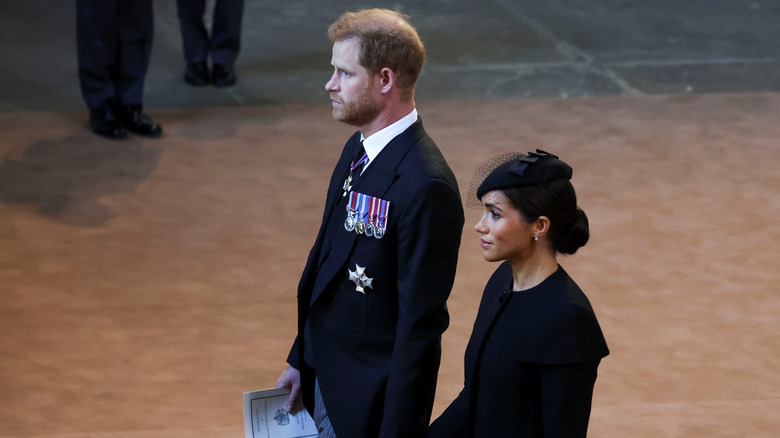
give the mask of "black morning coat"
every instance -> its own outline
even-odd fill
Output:
[[[298,291],[299,331],[287,362],[300,370],[304,403],[309,411],[313,411],[313,383],[316,374],[332,426],[339,438],[397,437],[410,438],[425,436],[430,419],[441,353],[440,337],[450,322],[446,304],[454,279],[464,217],[456,179],[434,142],[426,133],[420,119],[387,144],[352,187],[354,191],[383,199],[390,202],[386,233],[381,239],[346,231],[344,224],[347,217],[346,200],[342,195],[342,187],[352,159],[359,147],[360,134],[356,133],[347,143],[330,181],[322,224],[301,278]],[[365,268],[365,275],[372,279],[372,286],[361,293],[349,279],[349,270],[355,271],[358,266]],[[307,317],[312,339],[304,336]]]
[[[505,261],[495,272],[486,286],[465,356],[465,385],[460,394],[431,426],[429,438],[479,437],[526,438],[581,438],[586,436],[593,390],[599,363],[609,352],[596,317],[586,296],[561,267],[538,286],[524,291],[512,292],[513,279],[511,265]]]

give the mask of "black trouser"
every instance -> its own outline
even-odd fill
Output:
[[[93,110],[111,97],[121,104],[132,105],[141,105],[145,78],[150,58],[153,35],[153,15],[152,0],[77,0],[77,36],[79,79],[83,97],[88,107]]]
[[[216,0],[214,5],[213,18],[210,36],[204,21],[206,0],[177,0],[177,8],[184,50],[184,58],[187,63],[194,63],[207,62],[210,54],[212,62],[232,66],[237,58],[240,46],[242,20],[244,5],[244,0]]]

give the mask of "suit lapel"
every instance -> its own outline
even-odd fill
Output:
[[[412,126],[389,142],[361,176],[357,180],[353,186],[353,190],[362,193],[377,197],[383,197],[392,185],[396,178],[396,169],[415,143],[426,134],[419,119]],[[330,251],[325,262],[321,265],[313,288],[311,302],[314,302],[332,280],[345,266],[359,235],[354,232],[348,232],[342,228],[338,232],[343,233],[331,240],[331,248],[321,248],[322,252]],[[341,195],[341,186],[338,186],[338,195],[334,200],[329,199],[327,210],[329,219],[334,212],[334,206],[338,204],[338,199]],[[344,171],[348,171],[348,163]],[[329,193],[329,198],[333,196]]]
[[[321,225],[313,247],[306,264],[299,283],[299,295],[304,297],[309,295],[313,289],[319,266],[319,262],[324,252],[329,249],[323,247],[323,243],[329,222],[342,196],[342,185],[349,168],[350,162],[359,141],[360,133],[356,132],[348,141],[342,151],[340,158],[333,171],[326,196],[326,202],[323,214]]]
[[[388,143],[385,147],[356,182],[353,188],[356,191],[367,194],[371,196],[382,197],[391,186],[397,176],[396,171],[399,165],[419,139],[425,135],[421,120],[418,119],[415,123]]]
[[[323,217],[323,227],[327,227],[327,221],[331,218],[334,209],[341,199],[343,191],[342,188],[344,179],[348,173],[351,159],[355,152],[360,136],[359,132],[356,132],[350,139],[345,147],[341,157],[334,171],[328,191],[326,205]]]

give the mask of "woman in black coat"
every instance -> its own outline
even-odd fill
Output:
[[[474,228],[480,235],[484,258],[489,261],[503,261],[486,286],[465,356],[465,385],[460,394],[431,426],[428,438],[451,437],[555,437],[574,438],[586,436],[594,385],[600,360],[608,354],[606,343],[589,301],[577,285],[557,262],[556,254],[572,254],[587,242],[589,235],[587,217],[577,205],[575,192],[570,182],[573,169],[555,156],[538,150],[528,154],[506,154],[485,165],[472,182],[472,188],[477,187],[473,201],[484,206],[483,216]]]

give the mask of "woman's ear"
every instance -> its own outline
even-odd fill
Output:
[[[550,221],[548,217],[544,216],[540,216],[533,224],[532,232],[534,236],[540,238],[549,232],[550,226]]]

